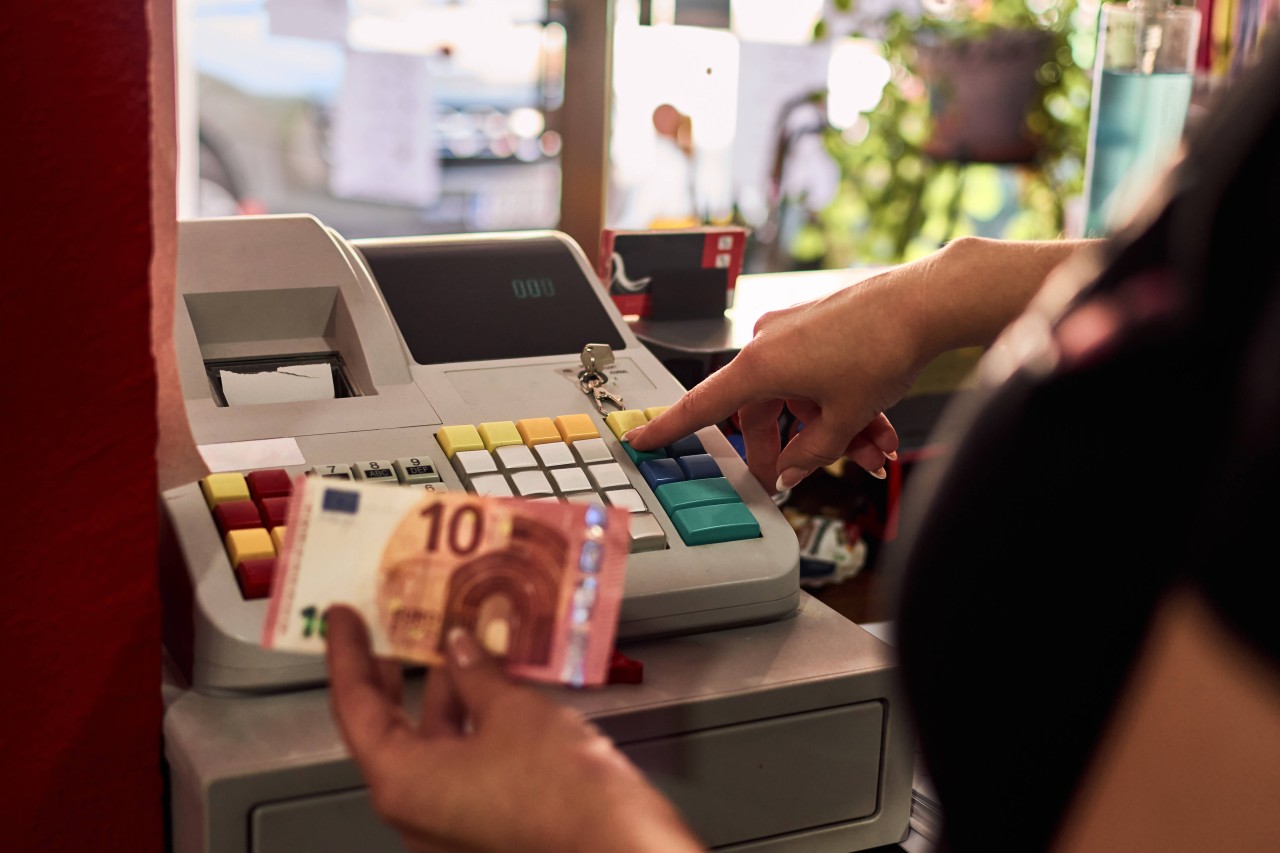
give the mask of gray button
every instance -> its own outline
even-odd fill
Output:
[[[629,528],[631,539],[630,553],[660,550],[666,547],[666,537],[665,532],[654,515],[647,513],[638,513],[631,516]]]

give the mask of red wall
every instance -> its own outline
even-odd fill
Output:
[[[0,848],[7,851],[120,850],[142,853],[163,848],[162,814],[159,602],[155,574],[155,381],[149,346],[148,265],[151,247],[147,65],[149,51],[145,0],[61,0],[7,4],[0,14],[0,248],[0,453],[8,489],[1,507],[0,596]]]

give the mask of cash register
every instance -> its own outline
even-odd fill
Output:
[[[718,428],[707,427],[657,451],[638,453],[622,437],[675,401],[685,390],[631,331],[574,241],[557,231],[347,240],[312,216],[297,214],[200,219],[180,222],[174,336],[187,416],[210,475],[161,494],[161,563],[168,693],[165,730],[175,851],[397,848],[368,809],[367,797],[328,717],[322,658],[263,649],[260,640],[291,484],[300,473],[411,488],[606,504],[630,511],[631,544],[617,635],[620,649],[648,663],[644,683],[559,696],[587,712],[677,803],[712,847],[791,850],[798,839],[829,838],[843,850],[888,843],[905,835],[910,796],[911,748],[888,647],[799,590],[797,536]]]

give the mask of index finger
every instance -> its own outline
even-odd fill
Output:
[[[750,384],[743,381],[740,354],[734,360],[709,376],[687,392],[669,408],[646,424],[627,433],[624,437],[636,450],[652,450],[672,443],[693,433],[699,428],[716,424],[727,418],[746,404],[757,401]]]

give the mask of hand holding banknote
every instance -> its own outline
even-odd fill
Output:
[[[442,662],[447,633],[458,625],[477,635],[488,650],[504,660],[507,672],[534,680],[584,686],[604,683],[615,637],[629,544],[629,515],[619,508],[563,502],[536,502],[331,481],[301,477],[292,497],[286,537],[264,627],[264,647],[320,654],[326,628],[325,613],[333,603],[349,604],[364,616],[376,654],[431,666]]]
[[[684,824],[675,809],[601,733],[573,709],[562,706],[529,687],[513,683],[466,629],[456,628],[446,634],[445,662],[429,671],[419,719],[413,720],[402,705],[402,669],[374,657],[366,625],[357,611],[338,604],[328,611],[327,652],[333,712],[348,748],[367,783],[376,813],[398,831],[410,850],[519,851],[523,853],[593,851],[688,853],[704,849]]]

